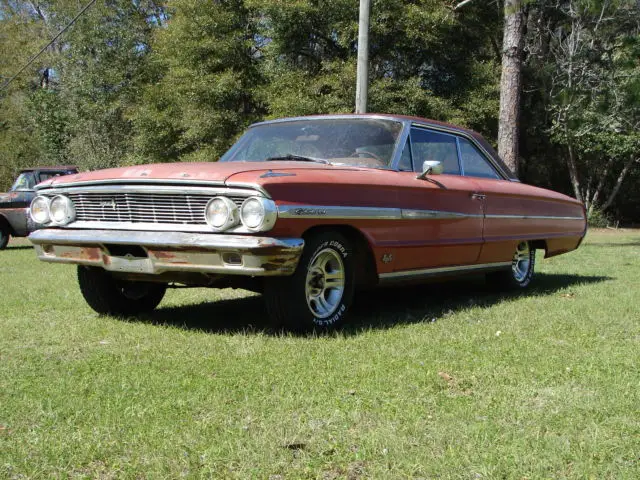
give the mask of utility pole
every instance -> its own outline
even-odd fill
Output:
[[[368,91],[369,43],[369,27],[370,5],[370,0],[360,0],[359,21],[358,53],[357,68],[356,102],[355,113],[366,113],[367,109]]]

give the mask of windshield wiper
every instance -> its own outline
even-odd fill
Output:
[[[329,164],[330,162],[324,159],[304,156],[297,155],[291,154],[280,156],[274,156],[266,158],[265,161],[283,161],[281,160],[297,161],[312,162],[325,164]]]

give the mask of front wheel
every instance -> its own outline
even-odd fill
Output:
[[[354,279],[353,248],[350,241],[338,232],[324,232],[311,236],[307,241],[297,269],[292,276],[267,279],[265,283],[265,299],[268,312],[272,320],[277,324],[293,329],[325,331],[335,328],[343,323],[352,301],[354,292]]]
[[[527,287],[530,283],[534,275],[535,259],[535,251],[528,242],[524,241],[517,245],[516,250],[513,255],[511,268],[508,270],[494,272],[487,275],[487,279],[490,283],[502,288],[509,289],[521,289]]]
[[[2,250],[6,248],[9,241],[10,234],[9,233],[8,229],[4,226],[0,224],[0,250]]]
[[[166,291],[166,285],[146,282],[132,282],[115,279],[110,273],[101,268],[93,267],[79,266],[77,271],[79,284],[82,295],[91,308],[99,314],[130,316],[152,311],[161,301]]]

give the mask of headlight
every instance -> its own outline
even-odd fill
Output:
[[[277,216],[277,210],[274,202],[268,199],[260,197],[250,197],[243,202],[240,211],[240,217],[245,227],[253,231],[266,231],[271,229],[275,223]]]
[[[35,223],[42,224],[46,224],[50,222],[49,205],[49,198],[42,196],[36,196],[32,201],[30,207],[30,215],[32,219]]]
[[[228,198],[224,197],[216,197],[209,201],[205,209],[205,219],[208,224],[216,230],[222,231],[232,227],[239,223],[238,209],[234,202]]]
[[[71,200],[67,197],[59,194],[52,199],[49,205],[49,213],[52,222],[58,225],[65,225],[75,220],[76,216],[75,206]]]

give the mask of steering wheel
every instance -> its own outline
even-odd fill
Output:
[[[368,158],[372,158],[383,164],[385,163],[383,159],[381,158],[376,154],[372,152],[364,150],[360,150],[360,151],[356,150],[349,156],[352,157],[368,156]]]

